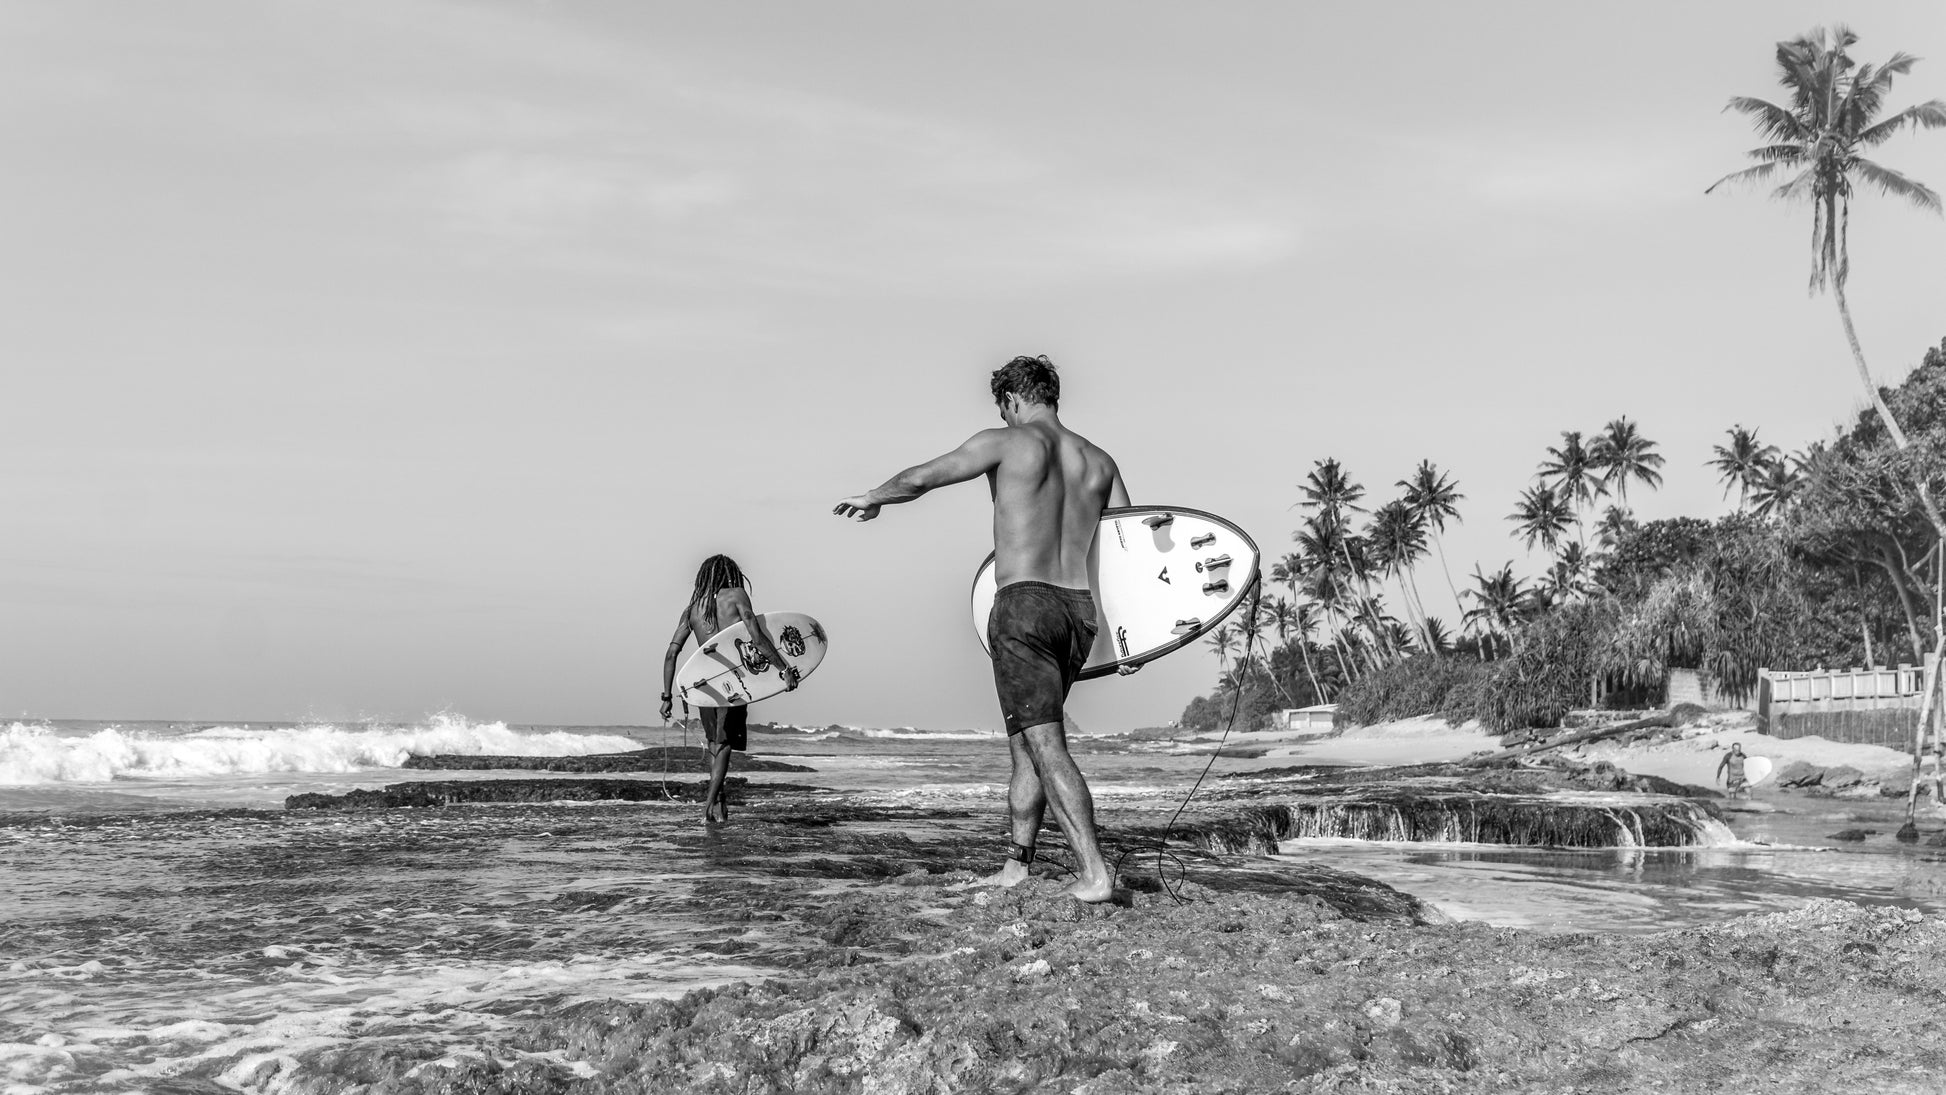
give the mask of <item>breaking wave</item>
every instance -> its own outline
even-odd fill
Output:
[[[641,749],[640,743],[622,736],[553,731],[516,731],[501,722],[475,723],[457,715],[441,714],[417,725],[380,727],[313,725],[260,729],[218,726],[187,733],[165,733],[109,727],[85,736],[62,736],[49,727],[16,722],[0,731],[0,787],[280,773],[342,773],[368,768],[397,768],[413,754],[571,756]]]

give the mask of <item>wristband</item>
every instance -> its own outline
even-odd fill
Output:
[[[663,701],[670,701],[672,697],[671,693],[665,692],[660,694],[660,699]]]

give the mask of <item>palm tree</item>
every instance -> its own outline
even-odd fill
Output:
[[[1317,702],[1329,702],[1329,693],[1320,680],[1310,657],[1311,637],[1318,625],[1314,604],[1300,603],[1293,606],[1290,634],[1294,636]]]
[[[1349,478],[1342,465],[1334,457],[1316,461],[1299,488],[1302,496],[1298,504],[1306,509],[1316,510],[1323,523],[1337,529],[1336,543],[1347,574],[1357,581],[1364,596],[1370,598],[1370,567],[1356,557],[1359,540],[1348,528],[1348,514],[1366,512],[1357,503],[1366,493],[1365,488]]]
[[[1584,444],[1580,431],[1562,431],[1562,445],[1547,448],[1548,459],[1542,462],[1537,472],[1537,479],[1550,486],[1572,507],[1577,525],[1581,527],[1581,538],[1585,545],[1585,527],[1582,523],[1581,511],[1584,506],[1592,507],[1596,499],[1607,490],[1589,447]]]
[[[1635,424],[1624,416],[1607,424],[1591,445],[1590,454],[1595,467],[1601,471],[1603,486],[1616,493],[1621,507],[1627,512],[1627,489],[1631,478],[1654,489],[1661,485],[1662,477],[1658,469],[1665,463],[1665,458],[1654,452],[1658,444],[1641,435]]]
[[[1298,504],[1307,509],[1315,509],[1340,519],[1345,512],[1365,512],[1356,503],[1365,496],[1365,488],[1349,479],[1340,463],[1334,457],[1317,461],[1299,488],[1303,497]]]
[[[1464,622],[1469,629],[1479,631],[1484,639],[1491,641],[1497,636],[1504,636],[1517,652],[1518,644],[1513,632],[1526,607],[1530,594],[1524,587],[1523,581],[1513,576],[1510,561],[1492,576],[1483,575],[1477,566],[1474,576],[1476,588],[1465,592],[1476,603],[1464,613]]]
[[[1298,604],[1283,598],[1272,598],[1266,612],[1280,644],[1287,650],[1293,645],[1297,646],[1308,679],[1318,702],[1323,702],[1323,694],[1309,658],[1308,639],[1310,629],[1316,625],[1303,611],[1311,606]],[[1284,690],[1287,701],[1296,706],[1288,690]],[[1294,633],[1299,637],[1294,645],[1290,639]]]
[[[1726,183],[1768,182],[1781,171],[1789,175],[1771,194],[1785,200],[1809,200],[1813,210],[1811,292],[1830,287],[1860,381],[1898,448],[1907,448],[1907,440],[1873,379],[1859,343],[1845,293],[1849,273],[1848,238],[1849,205],[1854,189],[1863,183],[1929,212],[1941,212],[1941,199],[1930,188],[1864,156],[1904,129],[1946,127],[1946,101],[1935,99],[1880,118],[1895,78],[1908,74],[1918,58],[1899,51],[1881,65],[1855,62],[1846,51],[1859,40],[1854,32],[1838,24],[1777,44],[1775,56],[1788,107],[1753,97],[1732,97],[1725,108],[1748,116],[1765,144],[1747,153],[1757,164],[1718,179],[1705,194]]]
[[[1621,506],[1609,506],[1596,526],[1598,542],[1601,547],[1612,550],[1618,546],[1623,535],[1636,527],[1636,523]]]
[[[1343,642],[1347,604],[1351,599],[1339,558],[1338,540],[1344,535],[1342,527],[1332,522],[1322,513],[1307,517],[1301,528],[1291,535],[1300,548],[1297,555],[1301,562],[1295,572],[1300,576],[1306,595],[1320,606],[1330,619],[1333,645],[1346,680],[1354,679],[1354,674]]]
[[[1739,512],[1746,507],[1750,491],[1762,477],[1767,467],[1777,461],[1779,454],[1777,446],[1759,443],[1756,429],[1745,429],[1738,424],[1728,431],[1730,444],[1714,446],[1715,459],[1706,463],[1716,469],[1725,485],[1724,497],[1733,486],[1739,493]]]
[[[1443,551],[1442,534],[1448,519],[1459,521],[1457,503],[1466,497],[1459,493],[1455,482],[1428,460],[1422,460],[1410,477],[1397,483],[1404,491],[1403,500],[1429,530],[1456,605],[1460,599]]]
[[[1562,496],[1548,486],[1536,485],[1522,492],[1515,510],[1507,519],[1515,521],[1527,547],[1531,549],[1537,539],[1549,553],[1554,550],[1562,534],[1572,522],[1572,514]]]
[[[1803,482],[1801,471],[1784,458],[1775,458],[1768,462],[1758,474],[1750,493],[1755,503],[1753,512],[1760,517],[1782,516],[1789,511]]]
[[[1417,561],[1426,555],[1427,536],[1423,521],[1404,501],[1392,501],[1375,511],[1366,538],[1371,550],[1371,556],[1381,575],[1389,575],[1397,581],[1409,611],[1422,618],[1425,614],[1412,574]]]
[[[1238,635],[1233,626],[1226,624],[1217,628],[1207,639],[1207,645],[1216,652],[1219,659],[1219,674],[1227,673],[1228,658],[1237,648]]]
[[[1420,636],[1422,644],[1427,651],[1436,655],[1442,655],[1451,651],[1452,647],[1451,637],[1446,627],[1438,617],[1428,616],[1422,623]]]
[[[1583,546],[1575,541],[1564,545],[1544,578],[1545,588],[1552,601],[1558,603],[1574,599],[1587,593],[1587,577],[1590,561]]]

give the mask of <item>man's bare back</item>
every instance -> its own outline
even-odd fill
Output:
[[[1001,587],[1018,581],[1041,581],[1068,588],[1088,589],[1088,559],[1102,511],[1121,482],[1111,456],[1055,419],[1024,421],[987,432],[998,435],[999,462],[988,474],[994,501],[995,578]]]

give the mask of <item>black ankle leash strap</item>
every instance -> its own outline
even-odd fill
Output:
[[[1017,843],[1009,842],[1008,858],[1019,862],[1027,866],[1034,862],[1036,854],[1036,848],[1029,846],[1024,846]]]

